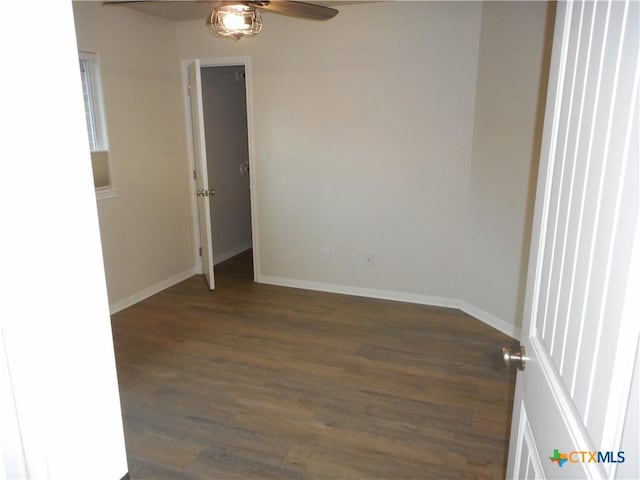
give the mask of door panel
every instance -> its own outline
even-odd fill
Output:
[[[517,478],[525,480],[543,478],[543,468],[540,462],[540,455],[537,449],[536,443],[531,430],[524,405],[520,404],[521,409],[520,416],[520,429],[523,433],[520,439],[520,444],[517,448],[517,453],[519,466]]]
[[[211,291],[215,288],[213,257],[212,230],[210,211],[210,193],[207,168],[204,119],[202,105],[202,90],[199,60],[195,60],[188,67],[189,88],[192,126],[193,145],[196,175],[196,180],[198,215],[203,272]]]
[[[628,400],[631,382],[631,372],[638,344],[640,307],[635,299],[638,294],[631,281],[640,271],[638,232],[640,208],[640,193],[638,104],[640,4],[634,0],[607,2],[559,2],[558,7],[534,224],[522,339],[529,359],[525,371],[518,375],[507,477],[513,478],[603,478],[615,475]],[[600,458],[576,453],[583,452],[613,452]]]

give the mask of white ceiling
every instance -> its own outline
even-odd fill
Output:
[[[153,0],[146,2],[138,2],[132,1],[130,5],[126,5],[126,8],[130,8],[145,13],[176,21],[200,19],[204,19],[208,17],[212,9],[212,2],[202,1]],[[312,3],[337,8],[341,5],[345,5],[363,3],[371,3],[371,1],[314,1],[312,0],[305,3]],[[113,6],[110,8],[117,8],[117,6]]]

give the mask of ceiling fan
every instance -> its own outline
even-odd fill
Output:
[[[259,10],[264,10],[292,17],[321,21],[331,19],[339,13],[337,9],[322,5],[291,0],[193,0],[189,1],[145,0],[104,0],[103,5],[121,5],[130,6],[134,8],[152,4],[166,6],[182,6],[191,5],[206,6],[212,9],[207,19],[207,24],[212,33],[222,37],[238,40],[239,38],[253,36],[260,32],[262,28],[262,18]]]

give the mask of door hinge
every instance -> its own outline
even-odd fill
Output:
[[[202,256],[202,247],[199,247],[199,256]]]
[[[193,176],[194,180],[197,179],[197,174],[195,168],[193,171]]]
[[[191,84],[187,84],[187,93],[190,97],[191,91]]]

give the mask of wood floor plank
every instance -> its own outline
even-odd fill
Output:
[[[216,267],[216,291],[210,293],[201,276],[195,276],[113,316],[113,330],[131,479],[222,479],[387,478],[392,479],[503,478],[515,375],[501,367],[499,349],[513,340],[457,310],[256,284],[252,280],[250,251]]]

